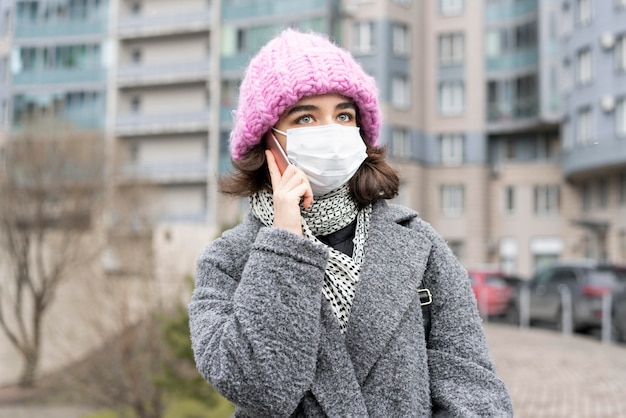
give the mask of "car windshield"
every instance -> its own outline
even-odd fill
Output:
[[[508,284],[505,280],[505,279],[499,276],[495,276],[489,275],[491,276],[486,276],[485,280],[486,284],[487,284],[493,287],[504,287],[508,286]]]

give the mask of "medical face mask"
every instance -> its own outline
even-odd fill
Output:
[[[348,182],[366,158],[366,146],[359,133],[359,128],[334,124],[318,126],[288,129],[286,133],[272,128],[277,132],[287,136],[287,154],[290,161],[308,176],[314,196],[320,196],[338,188]]]

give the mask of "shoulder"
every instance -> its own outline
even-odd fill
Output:
[[[373,217],[378,221],[385,221],[395,223],[401,225],[414,231],[433,243],[445,243],[437,231],[433,228],[431,224],[421,218],[418,212],[410,208],[400,205],[388,202],[383,200],[375,203],[373,207]]]

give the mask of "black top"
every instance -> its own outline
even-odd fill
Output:
[[[325,244],[351,257],[353,253],[354,245],[353,241],[356,228],[356,220],[347,226],[331,234],[323,236],[317,236],[318,239]]]

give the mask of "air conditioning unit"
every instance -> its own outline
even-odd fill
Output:
[[[602,35],[600,39],[600,43],[603,49],[607,50],[613,48],[613,47],[615,43],[615,36],[611,33],[606,33]]]
[[[609,95],[605,95],[601,100],[600,103],[601,109],[605,112],[610,112],[614,110],[615,106],[615,100],[613,96]]]

